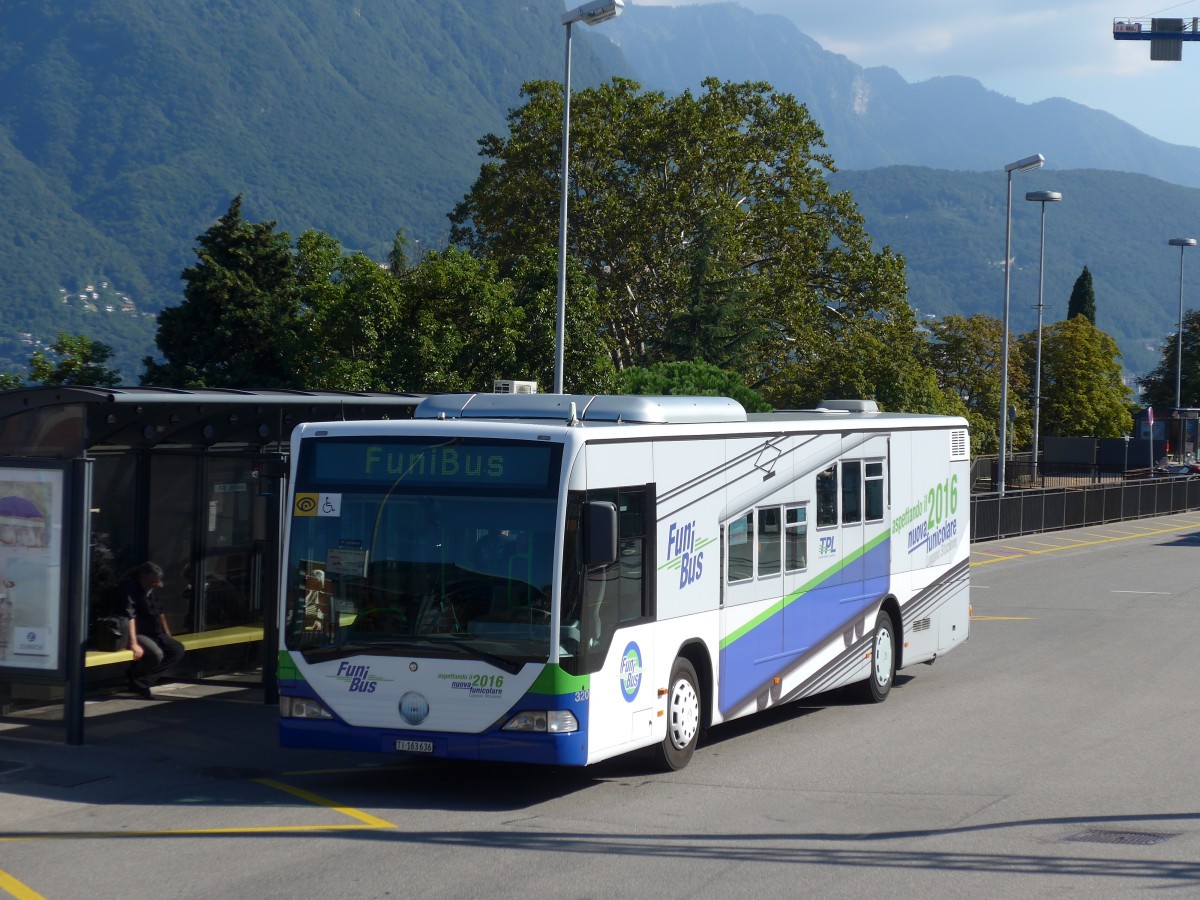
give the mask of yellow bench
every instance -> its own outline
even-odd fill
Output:
[[[236,626],[197,633],[173,636],[188,650],[201,649],[264,640],[264,629],[260,626]],[[125,649],[112,651],[87,650],[85,666],[90,667],[134,661],[132,651]]]

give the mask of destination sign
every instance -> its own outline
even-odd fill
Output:
[[[379,484],[390,488],[455,487],[495,490],[521,489],[542,492],[556,487],[560,449],[557,445],[490,441],[402,441],[355,438],[351,440],[332,438],[305,442],[300,468],[302,480],[308,484]]]

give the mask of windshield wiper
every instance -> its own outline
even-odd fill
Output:
[[[423,639],[431,642],[452,646],[463,651],[474,657],[491,664],[506,671],[510,674],[517,674],[523,666],[499,656],[480,650],[461,640],[452,638],[446,638],[438,636],[428,636]]]
[[[444,644],[464,652],[469,656],[489,663],[511,674],[517,674],[523,665],[476,648],[462,640],[432,635],[386,640],[365,642],[361,640],[338,649],[344,650],[353,645],[358,653],[368,653],[374,649],[396,650],[401,649],[415,649],[424,645],[435,644]]]

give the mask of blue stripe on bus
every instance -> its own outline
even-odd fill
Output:
[[[387,753],[396,753],[396,740],[432,741],[432,754],[404,754],[437,758],[536,763],[582,766],[587,762],[588,704],[586,700],[577,701],[574,694],[551,695],[527,693],[494,723],[482,732],[475,734],[393,728],[351,726],[337,718],[325,720],[283,717],[279,718],[279,738],[283,747]],[[529,710],[571,710],[579,724],[579,731],[565,734],[549,734],[502,731],[501,727],[518,712]],[[305,681],[280,681],[280,693],[289,696],[303,696],[324,702]]]
[[[846,567],[838,567],[804,593],[785,599],[782,608],[720,651],[720,684],[718,700],[722,714],[729,714],[756,696],[770,690],[774,678],[782,676],[809,654],[852,623],[890,591],[890,540],[885,539],[861,556],[863,580],[842,583]],[[858,569],[858,559],[849,564],[852,569]]]

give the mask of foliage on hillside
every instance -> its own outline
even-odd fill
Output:
[[[525,79],[562,77],[562,0],[526,0],[521,5],[466,0],[382,0],[364,5],[302,0],[233,4],[220,0],[151,4],[130,0],[76,0],[70,3],[5,0],[0,21],[0,179],[6,207],[0,231],[0,367],[22,367],[31,348],[19,344],[22,331],[49,345],[58,331],[86,333],[114,347],[114,360],[130,380],[153,341],[154,321],[141,316],[107,316],[61,305],[59,287],[73,295],[104,280],[135,298],[140,312],[155,313],[180,301],[180,272],[191,263],[191,242],[223,212],[231,196],[243,194],[249,216],[279,222],[293,234],[318,228],[353,249],[383,260],[399,227],[424,248],[445,246],[447,212],[471,181],[478,135],[501,126]],[[595,36],[583,33],[577,42],[572,75],[579,86],[595,83],[626,64]]]
[[[1163,337],[1175,331],[1178,318],[1179,280],[1178,250],[1167,246],[1170,237],[1192,234],[1200,217],[1200,191],[1136,175],[1094,171],[1037,171],[1013,178],[1013,267],[1010,291],[1011,330],[1018,333],[1035,327],[1039,268],[1040,204],[1024,201],[1026,191],[1060,190],[1064,201],[1048,205],[1046,216],[1044,300],[1046,324],[1064,319],[1074,282],[1086,265],[1093,282],[1097,326],[1118,341],[1126,370],[1144,374],[1154,366]],[[840,172],[829,178],[835,189],[851,191],[877,246],[888,246],[905,257],[910,302],[920,315],[1002,316],[1006,189],[1004,173],[945,172],[913,167],[893,167],[867,172]],[[1185,279],[1185,306],[1200,305],[1200,274]]]

